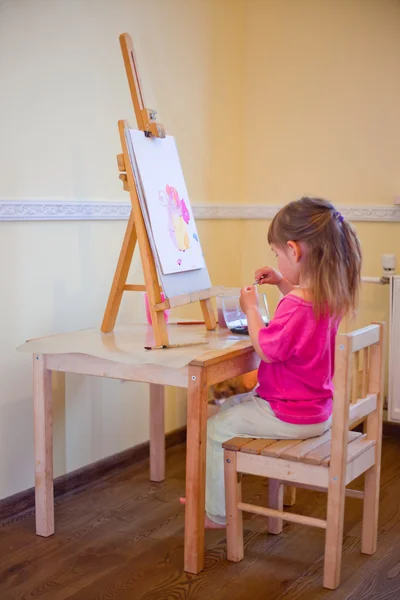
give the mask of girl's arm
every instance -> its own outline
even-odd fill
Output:
[[[250,287],[242,288],[240,298],[240,304],[243,311],[247,317],[249,335],[254,348],[259,357],[265,362],[272,362],[263,352],[259,343],[259,334],[260,330],[265,328],[265,324],[258,309],[258,298],[256,288],[252,286]]]
[[[259,334],[260,330],[265,328],[265,324],[260,313],[256,304],[249,306],[246,313],[248,325],[249,335],[254,348],[257,354],[263,362],[272,362],[263,352],[260,346],[259,341]]]

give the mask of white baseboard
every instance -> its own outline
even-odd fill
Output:
[[[33,200],[28,201],[20,200],[0,200],[0,221],[59,221],[82,220],[126,220],[130,212],[130,202],[83,201]],[[193,205],[193,211],[196,219],[207,220],[223,219],[228,220],[270,220],[281,207],[273,205],[260,205],[228,204],[226,205]],[[346,219],[356,222],[400,222],[400,206],[376,206],[360,205],[354,206],[338,207]]]

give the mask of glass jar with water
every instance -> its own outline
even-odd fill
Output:
[[[233,295],[231,296],[223,296],[219,298],[221,304],[224,320],[227,328],[233,333],[244,335],[248,335],[248,328],[247,317],[240,307],[240,295]],[[267,301],[265,294],[261,293],[257,293],[258,301],[258,308],[265,324],[267,326],[270,320]]]

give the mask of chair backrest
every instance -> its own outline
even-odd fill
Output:
[[[353,332],[337,336],[335,356],[334,395],[333,403],[331,456],[337,460],[346,460],[349,426],[364,419],[372,413],[381,414],[383,407],[383,400],[384,362],[383,358],[384,338],[384,323],[376,323]],[[368,438],[373,439],[373,434],[368,432]]]

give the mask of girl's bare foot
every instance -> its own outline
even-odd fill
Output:
[[[225,529],[226,527],[227,526],[223,525],[217,523],[213,521],[206,515],[205,516],[205,529]],[[181,505],[186,505],[186,498],[182,497],[179,500]]]

